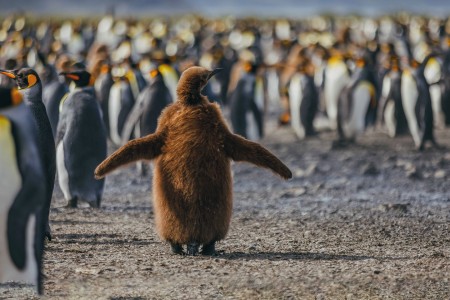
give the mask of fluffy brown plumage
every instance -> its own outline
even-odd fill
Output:
[[[214,252],[214,242],[223,239],[227,233],[229,227],[232,209],[232,178],[229,160],[250,162],[258,166],[268,168],[286,179],[293,177],[291,171],[277,158],[262,146],[231,133],[222,116],[219,106],[210,103],[200,92],[214,72],[200,67],[191,67],[182,74],[177,89],[177,102],[166,108],[159,119],[156,132],[140,139],[132,140],[119,149],[98,166],[95,172],[96,178],[102,178],[106,174],[120,166],[142,159],[148,160],[155,159],[153,182],[153,196],[156,226],[160,236],[171,243],[175,252],[181,252],[181,245],[188,244],[188,253],[195,254],[199,244],[203,244],[204,253]],[[189,245],[194,245],[194,250],[189,251]]]

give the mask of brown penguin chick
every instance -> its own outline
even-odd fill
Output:
[[[177,102],[167,107],[160,116],[156,132],[143,138],[132,140],[115,152],[96,168],[95,177],[101,178],[118,167],[142,159],[148,160],[155,159],[153,182],[153,197],[156,227],[160,237],[170,243],[174,253],[183,253],[182,245],[187,244],[187,253],[193,255],[198,253],[199,245],[203,245],[202,254],[210,255],[215,253],[215,242],[225,237],[229,227],[232,210],[232,180],[230,160],[250,162],[258,166],[268,168],[286,179],[293,177],[291,171],[276,157],[258,143],[252,142],[230,132],[225,122],[218,105],[209,102],[207,98],[199,94],[207,82],[218,70],[211,71],[200,67],[192,67],[184,71],[177,86]]]

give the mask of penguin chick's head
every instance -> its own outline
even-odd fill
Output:
[[[0,70],[0,73],[9,77],[15,80],[17,85],[20,90],[32,88],[33,87],[40,83],[40,79],[37,73],[32,69],[28,68],[24,68],[19,70],[9,71]]]
[[[185,102],[191,104],[196,104],[200,102],[202,98],[200,94],[202,89],[205,87],[209,79],[223,69],[216,69],[211,71],[207,69],[202,67],[195,66],[187,69],[183,72],[179,80],[177,87],[177,94],[179,101]]]
[[[91,79],[91,74],[85,70],[76,70],[78,71],[64,72],[63,72],[58,75],[61,75],[74,81],[76,87],[84,87],[88,86],[92,84]]]

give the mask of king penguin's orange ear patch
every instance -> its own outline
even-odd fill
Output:
[[[246,72],[250,72],[252,68],[252,65],[250,63],[246,62],[245,64],[244,62],[243,68]]]
[[[28,82],[28,88],[32,87],[33,86],[37,83],[37,78],[34,74],[30,74],[27,76]]]
[[[150,74],[151,78],[153,78],[157,76],[158,72],[158,71],[159,70],[155,69],[151,71]]]

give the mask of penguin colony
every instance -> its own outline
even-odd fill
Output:
[[[411,146],[420,150],[439,145],[434,136],[434,128],[444,129],[450,125],[450,20],[403,15],[377,19],[320,17],[304,20],[206,20],[196,17],[177,20],[125,21],[106,15],[95,25],[91,22],[67,20],[50,25],[46,20],[31,22],[24,17],[8,17],[0,26],[0,169],[2,192],[0,196],[0,224],[3,234],[0,238],[0,281],[21,281],[34,283],[42,291],[41,267],[44,237],[51,239],[49,212],[56,170],[59,185],[70,208],[84,201],[92,207],[101,207],[104,180],[94,179],[94,170],[99,165],[96,175],[100,177],[126,163],[138,162],[142,175],[147,174],[141,160],[154,160],[154,203],[157,229],[161,237],[170,243],[174,252],[196,254],[201,250],[203,254],[214,254],[216,241],[223,239],[228,229],[232,206],[230,160],[245,160],[271,169],[285,178],[291,177],[289,170],[275,157],[257,143],[268,132],[270,120],[292,127],[292,133],[301,139],[319,135],[323,129],[336,131],[336,145],[351,146],[368,127],[385,132],[392,138],[405,134],[411,135]],[[221,178],[221,183],[212,180],[211,189],[203,190],[199,178]],[[221,211],[215,220],[204,220],[206,210]],[[119,149],[107,159],[107,142]],[[220,200],[213,206],[207,198],[219,195]],[[215,168],[204,168],[203,161],[214,161]],[[194,208],[192,213],[177,214],[188,206]],[[178,174],[177,178],[168,178],[167,173]],[[212,158],[199,160],[200,153]]]

